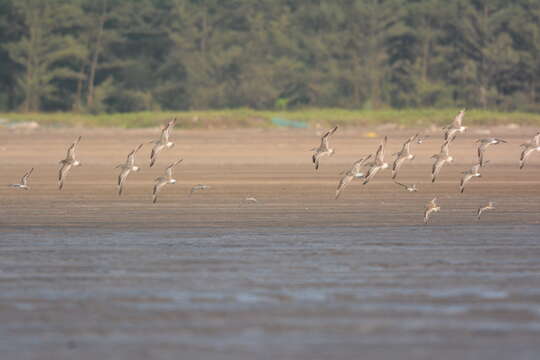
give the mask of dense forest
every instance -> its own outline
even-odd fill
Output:
[[[540,69],[540,0],[177,0],[0,0],[0,111],[77,111],[94,113],[151,110],[209,109],[248,107],[256,109],[288,109],[298,107],[386,108],[463,106],[507,110],[539,111]]]

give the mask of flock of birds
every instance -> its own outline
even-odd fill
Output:
[[[380,171],[390,168],[390,164],[384,161],[387,137],[383,138],[374,156],[372,154],[365,156],[354,162],[350,168],[342,172],[337,188],[335,198],[339,198],[344,189],[355,179],[361,179],[366,186]],[[431,182],[435,182],[443,166],[453,162],[454,158],[450,154],[449,146],[459,133],[463,133],[467,129],[462,124],[465,113],[463,108],[450,125],[444,128],[444,140],[439,152],[431,157],[434,161],[432,168]],[[396,181],[397,176],[404,163],[416,159],[410,149],[412,144],[422,144],[426,137],[419,133],[407,139],[399,152],[392,155],[396,157],[392,165],[392,178],[396,184],[402,187],[409,192],[417,192],[416,184],[404,184]],[[490,137],[477,140],[478,147],[477,151],[478,161],[468,170],[464,172],[459,185],[460,193],[464,192],[466,184],[474,178],[481,176],[480,170],[490,162],[484,158],[487,149],[492,145],[506,143],[505,140]],[[170,139],[170,134],[176,123],[175,117],[162,127],[159,139],[150,141],[153,145],[150,155],[150,167],[154,166],[159,155],[163,150],[172,148],[175,144]],[[63,190],[65,180],[72,168],[81,166],[81,162],[76,159],[76,149],[81,139],[80,135],[69,147],[65,158],[59,162],[58,183],[58,189]],[[131,172],[138,172],[141,168],[135,164],[135,155],[145,144],[140,144],[127,155],[126,162],[115,167],[120,170],[117,183],[118,196],[122,195],[128,176]],[[335,151],[329,144],[329,139],[339,128],[336,126],[322,134],[320,146],[313,149],[312,160],[316,170],[319,169],[321,158],[334,155]],[[173,169],[184,160],[179,159],[166,166],[164,175],[155,178],[152,194],[152,203],[157,202],[159,192],[167,185],[177,183],[173,176]],[[535,152],[540,152],[540,131],[529,142],[521,144],[520,169],[524,167],[528,158]],[[424,213],[424,223],[427,224],[432,214],[441,210],[436,197],[426,205]],[[29,190],[28,181],[35,168],[25,173],[18,184],[8,185],[18,189]],[[495,209],[495,204],[491,201],[487,205],[477,208],[476,215],[479,220],[484,211]],[[207,185],[198,184],[191,189],[191,194],[196,191],[209,189]],[[258,202],[254,197],[246,198],[245,202]]]
[[[335,199],[339,198],[344,189],[355,179],[361,179],[366,186],[381,170],[390,168],[390,164],[384,160],[387,137],[383,138],[374,156],[372,154],[365,156],[354,162],[350,168],[342,172],[337,188]],[[431,174],[432,184],[436,181],[444,165],[451,163],[455,160],[450,154],[449,147],[459,133],[463,133],[467,128],[462,124],[466,109],[462,109],[449,126],[444,127],[444,140],[439,152],[431,157],[434,161]],[[467,183],[476,177],[481,177],[480,170],[490,162],[485,159],[485,151],[492,145],[508,143],[504,140],[491,137],[476,140],[478,161],[468,170],[463,172],[459,187],[462,194]],[[392,178],[396,184],[402,187],[409,192],[417,192],[416,184],[403,184],[395,180],[401,168],[405,162],[414,160],[416,156],[411,153],[410,147],[413,143],[420,144],[425,140],[426,136],[417,134],[407,139],[399,152],[392,155],[396,157],[392,165]],[[337,126],[322,134],[320,146],[313,149],[312,162],[318,171],[322,157],[332,156],[336,151],[329,146],[329,137],[338,130]],[[535,152],[540,152],[540,131],[528,142],[520,145],[522,149],[520,160],[520,170],[524,167],[528,158]],[[435,196],[426,206],[424,212],[424,223],[427,224],[432,214],[441,211]],[[486,205],[479,207],[475,213],[479,220],[483,212],[495,209],[495,203],[491,201]]]
[[[175,144],[170,141],[170,134],[176,123],[176,118],[174,118],[161,128],[161,138],[148,142],[153,144],[150,156],[150,167],[154,166],[159,155],[163,150],[172,148]],[[76,159],[76,149],[82,137],[80,136],[68,147],[66,157],[59,162],[60,166],[58,177],[58,189],[62,190],[64,186],[64,182],[71,169],[82,165],[80,161]],[[144,144],[140,144],[128,154],[125,163],[116,166],[115,168],[120,169],[117,183],[118,195],[121,196],[128,176],[131,172],[138,172],[141,168],[135,164],[135,154],[142,148]],[[184,160],[180,159],[166,166],[164,174],[154,179],[155,182],[152,193],[153,197],[152,202],[157,203],[158,195],[162,188],[167,185],[176,183],[176,179],[173,178],[173,168]],[[19,184],[11,184],[8,186],[20,189],[29,190],[28,180],[34,169],[34,167],[23,175]],[[191,189],[191,193],[200,190],[205,190],[210,187],[206,185],[198,184]]]

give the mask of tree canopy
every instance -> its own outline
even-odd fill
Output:
[[[300,107],[388,108],[465,106],[509,110],[540,111],[537,101],[540,84],[540,0],[274,0],[0,0],[0,110],[38,111],[122,112],[148,110],[187,110],[247,107],[258,109],[286,109]]]

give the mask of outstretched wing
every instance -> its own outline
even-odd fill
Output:
[[[325,149],[325,150],[329,149],[329,145],[328,140],[331,135],[338,129],[338,126],[335,126],[335,127],[329,130],[325,133],[323,135],[321,139],[321,148]]]
[[[21,184],[23,185],[27,185],[28,178],[29,178],[32,173],[34,169],[35,168],[31,168],[27,173],[25,173],[21,179]]]
[[[123,187],[128,176],[130,172],[130,168],[124,168],[120,173],[118,177],[118,184],[117,182],[118,190],[118,194],[119,196],[122,195],[123,189]]]
[[[370,168],[367,174],[363,183],[365,185],[377,174],[380,169],[380,166],[374,166]]]
[[[399,157],[394,161],[392,169],[392,179],[395,179],[400,168],[405,161],[407,159],[403,157]]]
[[[80,141],[82,137],[80,135],[70,146],[67,151],[66,159],[69,160],[74,160],[75,158],[75,153],[76,147]]]
[[[385,146],[387,141],[387,137],[385,136],[378,148],[378,149],[375,156],[376,162],[380,163],[384,162],[384,156]]]
[[[459,113],[454,119],[452,125],[452,126],[456,128],[460,128],[462,125],[462,121],[465,113],[465,109],[462,109]]]
[[[175,162],[170,164],[166,169],[165,174],[166,172],[166,175],[169,179],[172,178],[172,172],[173,168],[181,162],[184,160],[182,159],[180,159],[176,161]]]
[[[337,187],[335,199],[337,199],[340,195],[343,190],[347,187],[354,178],[354,174],[353,176],[350,172],[347,172],[340,180]]]
[[[135,154],[142,148],[143,144],[140,144],[128,154],[126,163],[127,163],[128,166],[133,167],[135,162]]]
[[[432,182],[436,182],[435,181],[439,174],[445,162],[444,160],[438,160],[433,164],[432,171]]]
[[[63,188],[63,183],[67,175],[72,167],[72,164],[69,162],[64,162],[59,170],[58,181],[59,190],[62,190]]]

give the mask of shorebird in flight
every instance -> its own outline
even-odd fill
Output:
[[[503,143],[507,143],[506,141],[501,139],[495,138],[484,138],[476,141],[476,143],[479,143],[478,150],[477,148],[479,163],[482,168],[484,165],[484,153],[489,146],[491,145],[495,145]]]
[[[166,125],[162,126],[160,139],[153,141],[149,142],[154,144],[151,152],[150,159],[150,167],[152,167],[157,159],[157,157],[162,150],[172,148],[175,144],[169,140],[171,132],[174,127],[176,123],[176,117],[169,121],[168,121]]]
[[[210,189],[210,186],[205,185],[201,184],[196,184],[198,185],[193,186],[190,191],[190,195],[192,195],[194,192],[199,191],[206,190]]]
[[[521,168],[522,170],[526,163],[526,161],[534,151],[540,151],[540,132],[539,132],[528,142],[520,145],[523,149],[520,158],[520,170]]]
[[[32,173],[34,169],[35,168],[31,168],[30,170],[25,173],[21,179],[19,184],[11,184],[7,186],[12,187],[20,189],[27,190],[29,189],[28,184],[28,179]]]
[[[82,165],[81,162],[75,159],[75,152],[76,148],[82,137],[80,135],[70,146],[67,151],[66,158],[60,161],[59,163],[61,166],[59,170],[58,181],[58,186],[59,190],[62,190],[65,179],[72,167],[77,167]]]
[[[365,185],[381,170],[387,169],[390,165],[388,163],[384,162],[384,158],[385,148],[387,141],[387,137],[385,136],[378,148],[376,153],[374,162],[370,164],[370,168],[367,173],[364,180],[363,185]]]
[[[117,184],[118,190],[118,196],[122,195],[124,185],[127,178],[131,171],[138,172],[140,169],[140,167],[135,165],[135,154],[142,148],[143,144],[140,144],[137,148],[133,149],[127,156],[126,163],[118,165],[114,168],[120,168],[121,170],[119,175]]]
[[[444,140],[447,141],[453,141],[457,135],[457,133],[463,133],[467,128],[462,125],[463,117],[464,119],[465,109],[462,109],[457,116],[456,116],[451,124],[445,128],[444,127],[445,131]]]
[[[356,178],[362,178],[365,174],[361,171],[362,167],[366,165],[366,161],[371,158],[372,154],[365,156],[358,160],[359,161],[354,162],[350,169],[347,170],[342,173],[343,175],[339,181],[336,192],[335,200],[339,197],[342,191],[348,186],[350,182]]]
[[[394,181],[394,183],[404,188],[406,191],[411,192],[417,192],[417,189],[416,184],[410,184],[412,185],[407,184],[399,183],[401,182]]]
[[[435,212],[439,212],[441,207],[436,204],[437,198],[435,197],[426,205],[424,213],[424,223],[427,224],[428,224],[430,218],[432,213]]]
[[[454,159],[449,154],[449,141],[445,141],[441,147],[440,153],[432,156],[431,158],[435,160],[435,161],[432,167],[432,183],[434,183],[443,166],[448,163],[452,163]]]
[[[339,128],[336,126],[326,132],[325,132],[321,138],[321,143],[318,148],[310,149],[315,152],[312,156],[312,161],[315,166],[315,170],[318,170],[319,166],[320,159],[325,156],[332,156],[335,152],[335,150],[330,148],[328,138]]]
[[[180,159],[173,163],[172,163],[166,168],[164,177],[163,175],[155,179],[155,184],[153,188],[153,203],[156,203],[158,194],[163,187],[168,184],[175,184],[176,180],[172,177],[172,172],[174,167],[184,160]]]
[[[487,210],[492,210],[496,209],[495,204],[495,203],[490,201],[487,205],[479,207],[477,210],[476,215],[477,215],[477,219],[480,220],[480,218],[483,212]]]
[[[394,154],[397,157],[393,163],[392,170],[392,179],[396,178],[399,170],[403,163],[407,160],[411,161],[415,159],[415,155],[411,154],[410,150],[410,146],[412,142],[416,140],[420,140],[421,141],[416,143],[421,144],[424,140],[419,138],[419,134],[415,134],[417,135],[412,136],[406,140],[401,149],[398,153]]]
[[[465,186],[469,181],[475,177],[481,177],[481,175],[479,171],[481,167],[479,163],[474,165],[471,169],[464,172],[462,172],[463,176],[461,179],[460,184],[460,192],[462,193],[464,192]]]

